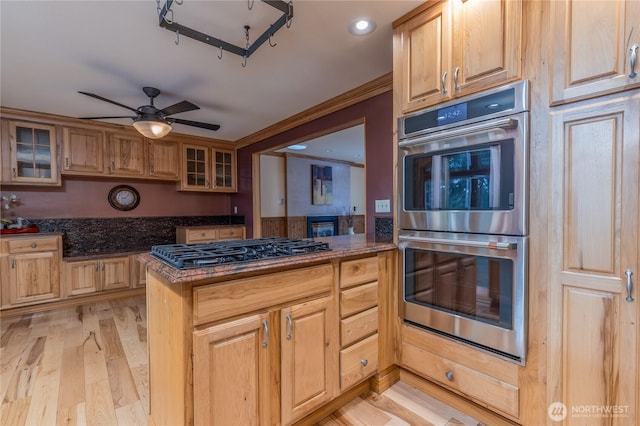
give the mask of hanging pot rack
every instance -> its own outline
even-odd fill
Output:
[[[174,20],[172,7],[173,3],[181,5],[184,0],[166,0],[164,5],[160,7],[160,0],[158,0],[158,5],[159,23],[160,27],[164,28],[176,34],[176,44],[179,44],[179,36],[185,36],[221,49],[217,58],[222,59],[222,51],[228,51],[244,58],[243,66],[246,66],[246,59],[252,55],[264,42],[269,41],[270,46],[275,47],[276,44],[272,43],[271,38],[278,30],[284,26],[290,27],[293,19],[293,6],[292,1],[287,2],[280,0],[260,0],[263,2],[279,10],[284,14],[265,31],[251,44],[249,42],[249,26],[244,26],[247,43],[244,48],[206,34],[194,29],[178,23]],[[252,9],[254,0],[248,0],[248,10]]]

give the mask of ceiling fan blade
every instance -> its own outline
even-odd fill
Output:
[[[108,99],[101,96],[95,94],[82,91],[78,91],[78,93],[86,95],[106,102],[125,108],[137,113],[137,110],[135,109],[125,105]]]
[[[161,113],[166,116],[189,111],[200,109],[197,105],[187,101],[182,101],[167,107],[159,111]]]
[[[77,117],[80,119],[113,119],[126,118],[135,119],[138,117],[124,116],[106,116],[102,117]]]
[[[169,120],[174,123],[181,124],[211,130],[215,131],[219,129],[221,125],[205,123],[193,121],[174,118],[173,118]]]

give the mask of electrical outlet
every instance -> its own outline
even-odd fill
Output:
[[[375,200],[375,212],[378,213],[389,213],[390,211],[390,200]]]

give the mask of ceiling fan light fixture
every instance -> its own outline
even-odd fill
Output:
[[[142,118],[144,119],[135,120],[133,123],[133,127],[141,134],[145,137],[151,139],[158,139],[162,138],[171,132],[172,128],[168,122]]]

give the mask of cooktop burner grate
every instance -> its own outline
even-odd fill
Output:
[[[187,269],[227,264],[285,257],[331,250],[327,243],[308,240],[281,238],[262,238],[256,239],[227,241],[191,244],[177,244],[152,246],[151,254],[178,269]]]

